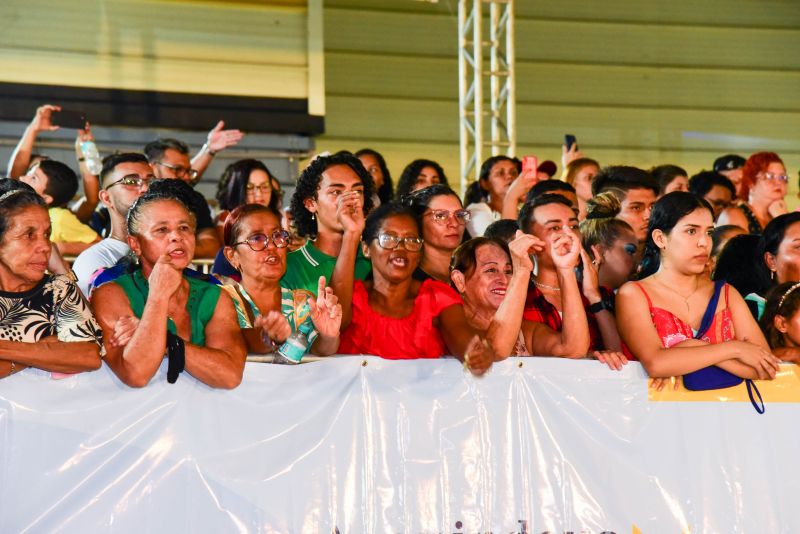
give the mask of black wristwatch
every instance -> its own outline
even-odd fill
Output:
[[[589,309],[590,312],[594,314],[604,310],[609,310],[609,309],[606,305],[602,299],[594,304],[590,304]]]

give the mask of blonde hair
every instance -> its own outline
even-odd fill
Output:
[[[572,161],[566,165],[561,179],[569,184],[574,186],[574,184],[577,174],[585,167],[592,165],[600,169],[600,165],[596,160],[589,158],[579,158]]]

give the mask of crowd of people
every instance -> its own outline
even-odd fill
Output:
[[[658,389],[704,369],[717,368],[739,379],[774,379],[782,361],[800,360],[800,214],[786,209],[789,176],[779,155],[769,152],[719,157],[708,170],[690,177],[680,166],[665,164],[649,169],[600,163],[565,145],[560,176],[553,161],[532,168],[514,157],[494,156],[486,160],[463,198],[451,188],[442,166],[421,158],[407,164],[395,186],[383,155],[371,149],[318,155],[300,173],[291,199],[284,205],[280,182],[262,162],[248,158],[230,163],[219,179],[217,196],[211,203],[193,188],[217,153],[237,143],[243,134],[218,123],[194,158],[186,144],[176,139],[155,139],[138,152],[108,154],[97,176],[91,172],[79,147],[92,136],[89,124],[76,135],[77,173],[67,164],[33,152],[37,135],[53,128],[58,106],[40,106],[12,155],[7,178],[0,183],[0,378],[26,369],[55,376],[97,369],[104,363],[129,387],[146,386],[167,358],[167,380],[174,383],[183,371],[212,387],[233,388],[241,382],[247,353],[272,354],[277,362],[298,363],[305,355],[366,354],[392,359],[457,357],[468,371],[479,376],[508,356],[592,358],[618,371],[630,360],[640,361]],[[191,268],[194,258],[214,258],[211,276]],[[75,201],[81,175],[84,196]],[[70,267],[64,256],[77,256]]]

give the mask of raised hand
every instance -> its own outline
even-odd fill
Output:
[[[324,276],[320,276],[318,283],[317,297],[309,299],[312,323],[320,336],[328,338],[334,338],[338,336],[340,331],[342,316],[342,308],[332,288],[326,286],[326,280]]]
[[[262,329],[262,339],[269,339],[276,343],[281,344],[292,334],[292,330],[285,316],[279,311],[271,310],[265,314],[258,316],[254,322],[254,327]]]
[[[508,243],[514,273],[519,271],[530,272],[533,268],[533,264],[531,258],[531,254],[535,254],[544,250],[546,243],[540,239],[532,235],[517,230],[514,240]]]
[[[591,303],[599,301],[602,297],[599,288],[599,266],[600,260],[591,258],[587,251],[581,245],[580,250],[580,255],[582,260],[583,268],[582,292]],[[599,249],[593,248],[593,253],[595,258],[599,258],[603,257],[599,253]]]
[[[47,104],[37,108],[35,115],[30,124],[31,128],[38,133],[44,131],[57,131],[60,127],[52,122],[52,113],[61,111],[61,106]]]
[[[510,185],[506,193],[506,200],[515,202],[524,201],[524,198],[530,189],[539,182],[538,174],[536,169],[530,168],[522,172]]]
[[[182,270],[173,264],[172,257],[166,253],[161,255],[153,268],[148,280],[150,295],[157,295],[172,296],[180,286],[182,282]]]
[[[573,144],[568,151],[566,145],[562,145],[562,154],[561,159],[562,165],[562,169],[566,169],[569,163],[575,160],[583,157],[582,153],[577,149],[577,144]]]
[[[363,192],[358,190],[343,192],[339,197],[337,201],[337,218],[345,233],[354,233],[360,236],[364,229],[365,223],[365,219],[363,211]]]
[[[220,120],[214,128],[208,133],[207,140],[208,149],[213,152],[218,152],[235,145],[244,137],[244,133],[237,129],[224,130],[224,121]]]
[[[550,251],[553,262],[556,268],[560,270],[570,270],[577,266],[581,251],[580,243],[577,236],[570,231],[565,231],[553,236],[550,242]]]
[[[475,335],[468,344],[464,354],[464,362],[465,368],[469,370],[474,376],[481,376],[490,368],[494,360],[494,351],[492,350],[488,341]]]

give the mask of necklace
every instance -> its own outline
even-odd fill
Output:
[[[539,288],[548,290],[556,292],[560,292],[561,288],[557,286],[552,286],[544,284],[539,282],[535,279],[533,279],[534,285]]]
[[[687,313],[690,313],[690,305],[688,301],[697,291],[699,288],[699,281],[696,277],[696,284],[694,289],[689,295],[685,297],[678,292],[678,291],[661,281],[658,277],[654,276],[654,280],[667,289],[671,291],[681,298],[686,306],[687,310]]]

